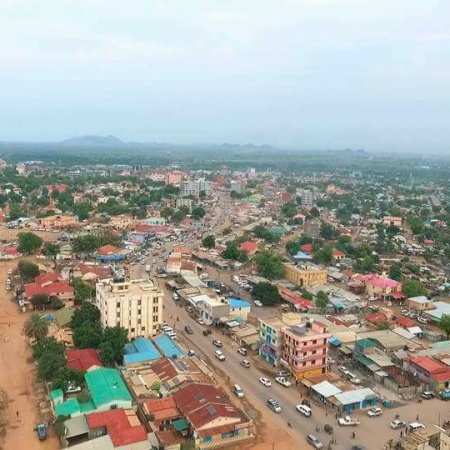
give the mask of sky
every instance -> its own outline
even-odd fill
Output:
[[[0,0],[0,141],[56,141],[87,134],[114,135],[126,141],[154,141],[180,144],[224,142],[266,144],[287,148],[318,149],[362,148],[373,151],[391,151],[450,152],[450,0],[56,0]]]

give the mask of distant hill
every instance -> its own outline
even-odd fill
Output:
[[[85,136],[75,137],[59,142],[65,146],[107,146],[109,147],[122,146],[126,144],[123,141],[116,137],[111,135],[106,136],[89,135]]]

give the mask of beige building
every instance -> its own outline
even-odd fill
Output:
[[[100,282],[96,284],[96,304],[101,313],[101,322],[103,326],[121,326],[128,330],[128,335],[129,339],[141,336],[152,336],[156,335],[163,321],[163,292],[155,286],[150,280],[139,279],[137,280],[115,281],[111,280]]]
[[[284,278],[293,284],[300,287],[308,287],[317,285],[326,284],[327,280],[328,273],[327,269],[318,267],[318,266],[311,264],[304,263],[299,265],[289,264],[284,264]]]

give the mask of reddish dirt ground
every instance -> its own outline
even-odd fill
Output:
[[[8,268],[15,269],[16,263],[8,262],[0,262],[0,380],[0,388],[7,396],[7,408],[4,412],[6,422],[6,435],[0,438],[0,448],[7,450],[17,448],[33,449],[37,448],[51,450],[59,448],[59,443],[55,436],[40,442],[34,429],[39,420],[36,407],[36,399],[34,391],[35,383],[35,368],[31,358],[31,349],[22,331],[23,325],[29,315],[21,313],[11,298],[10,293],[5,290]]]

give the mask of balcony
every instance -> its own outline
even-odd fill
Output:
[[[317,360],[319,360],[327,357],[329,355],[325,354],[319,354],[303,356],[296,356],[291,354],[290,357],[294,360],[299,362],[303,362],[316,359]]]

